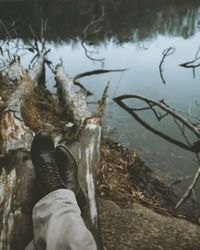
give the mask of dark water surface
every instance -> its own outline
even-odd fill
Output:
[[[40,2],[32,1],[0,2],[0,18],[9,30],[13,38],[19,38],[26,42],[33,37],[28,26],[30,23],[36,34],[40,34],[41,18],[48,18],[47,45],[51,50],[49,57],[55,66],[62,59],[66,72],[70,75],[75,75],[82,72],[99,68],[103,67],[109,69],[128,68],[128,71],[121,73],[113,73],[83,78],[82,83],[96,96],[89,99],[96,102],[101,96],[107,82],[110,81],[109,102],[105,116],[105,132],[126,145],[136,149],[147,164],[151,166],[167,177],[170,182],[181,176],[194,176],[197,165],[193,160],[193,154],[168,143],[147,131],[128,114],[112,102],[112,98],[122,94],[141,94],[158,100],[163,99],[174,108],[195,114],[200,117],[200,108],[197,104],[200,99],[200,73],[198,67],[194,75],[191,69],[185,69],[178,65],[194,59],[200,45],[200,1],[173,1],[123,0],[104,1],[105,9],[104,21],[100,25],[101,29],[96,33],[92,32],[87,36],[87,48],[93,51],[92,57],[96,59],[104,58],[106,60],[99,62],[88,59],[80,42],[84,39],[83,31],[94,15],[98,18],[101,14],[101,9],[98,1],[65,1],[46,1]],[[158,123],[150,113],[145,112],[145,119],[151,122],[151,125],[163,130],[177,138],[181,138],[180,132],[176,128],[172,120],[166,118],[162,123]],[[168,47],[175,47],[175,53],[165,59],[163,74],[167,84],[162,83],[159,71],[159,64],[162,58],[162,52]],[[53,75],[48,71],[47,85],[53,92]],[[0,39],[6,39],[7,33],[2,26],[0,32]],[[190,177],[184,183],[184,186],[191,181]]]

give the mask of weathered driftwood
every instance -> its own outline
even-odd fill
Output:
[[[29,151],[33,135],[34,134],[29,127],[26,126],[23,120],[22,113],[22,108],[25,103],[26,99],[33,91],[34,85],[35,87],[42,72],[44,60],[44,54],[40,54],[34,65],[28,72],[24,70],[20,63],[20,61],[15,59],[11,65],[11,70],[8,69],[7,73],[4,74],[5,80],[10,81],[10,84],[16,84],[16,89],[8,99],[6,108],[2,111],[0,124],[1,122],[0,132],[2,141],[1,150],[1,156],[0,194],[0,216],[1,220],[0,229],[0,249],[5,250],[23,249],[31,238],[32,236],[32,227],[31,216],[33,204],[36,200],[37,193],[34,188],[34,172],[32,164],[29,157]]]
[[[77,93],[75,92],[73,84],[73,79],[66,75],[61,65],[56,67],[56,77],[58,92],[62,103],[64,104],[65,110],[70,111],[71,118],[77,128],[80,132],[77,137],[72,143],[68,143],[67,145],[73,153],[78,162],[79,170],[79,181],[81,185],[86,196],[88,203],[88,207],[85,209],[88,211],[87,216],[83,215],[86,219],[86,223],[93,234],[98,245],[98,249],[102,248],[100,228],[99,227],[98,209],[96,200],[95,181],[96,172],[98,168],[100,157],[101,129],[101,108],[97,112],[97,114],[93,115],[89,112],[83,94]],[[105,92],[102,99],[101,107],[105,106],[104,105],[105,101],[106,91]]]

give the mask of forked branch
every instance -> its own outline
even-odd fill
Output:
[[[200,159],[198,154],[200,151],[200,133],[198,128],[196,127],[173,109],[168,106],[163,100],[159,101],[154,100],[140,95],[123,95],[115,98],[114,100],[117,104],[125,110],[131,115],[143,126],[147,129],[163,138],[164,139],[182,148],[190,151],[195,153],[196,157],[198,161],[198,166],[199,166],[191,184],[189,186],[186,191],[182,197],[178,202],[175,208],[177,209],[191,194],[194,190],[196,184],[200,176]],[[180,131],[185,140],[185,143],[176,139],[172,137],[167,134],[160,131],[151,126],[140,117],[137,112],[145,111],[147,110],[152,111],[156,117],[158,121],[162,120],[166,116],[171,116],[173,119],[176,125]],[[128,99],[134,99],[139,100],[144,102],[146,106],[141,108],[133,108],[128,106],[124,101]],[[198,140],[195,143],[191,144],[186,135],[186,128],[196,136]],[[163,111],[165,111],[163,115],[155,109],[158,108]]]
[[[199,143],[200,134],[199,129],[189,122],[182,116],[179,114],[173,109],[168,106],[163,100],[159,101],[154,100],[140,95],[124,95],[114,98],[114,101],[121,107],[134,117],[139,123],[147,129],[163,138],[164,139],[184,149],[194,152],[198,152],[200,151],[199,147]],[[172,137],[165,133],[161,132],[161,131],[156,129],[142,119],[137,113],[137,112],[146,110],[151,110],[154,114],[158,121],[160,121],[165,117],[168,115],[175,119],[180,124],[190,130],[197,138],[197,142],[192,145],[186,140],[186,144]],[[147,106],[140,108],[134,108],[130,107],[124,103],[125,102],[123,101],[128,99],[134,99],[143,101]],[[164,114],[158,113],[155,108],[157,107],[162,111],[164,111]],[[186,136],[183,127],[180,132],[185,134],[183,135]],[[177,127],[180,129],[180,126]]]

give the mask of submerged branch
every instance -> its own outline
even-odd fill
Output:
[[[187,189],[185,193],[184,193],[182,197],[178,202],[175,207],[175,209],[179,208],[181,205],[191,194],[193,192],[198,180],[199,180],[200,176],[200,159],[197,153],[196,156],[198,160],[198,169],[193,179],[193,180]]]
[[[200,134],[199,129],[194,126],[183,117],[179,114],[173,109],[168,106],[163,100],[159,101],[154,100],[140,95],[123,95],[115,98],[114,100],[117,104],[125,110],[131,115],[143,126],[155,134],[168,141],[184,149],[188,150],[196,154],[199,166],[197,171],[192,182],[182,197],[176,205],[176,209],[190,196],[193,191],[196,184],[200,176],[200,159],[198,153],[200,150],[200,140],[192,144],[189,141],[186,135],[185,128],[189,129],[199,140]],[[144,110],[151,110],[159,121],[167,115],[171,116],[181,133],[186,142],[186,143],[181,142],[165,133],[163,133],[151,126],[135,113]],[[143,108],[131,108],[123,102],[127,99],[135,99],[144,101],[148,106]],[[153,108],[157,107],[166,113],[162,116],[158,116],[157,111]]]
[[[195,56],[194,60],[189,61],[181,64],[179,66],[186,68],[188,68],[192,69],[193,73],[193,77],[195,78],[195,72],[196,68],[200,67],[200,59],[199,55],[200,51],[200,46],[199,46],[195,55]]]
[[[200,62],[199,61],[200,57],[199,57],[195,59],[191,61],[190,61],[180,64],[180,66],[186,68],[190,68],[194,69],[200,66]],[[196,64],[194,63],[199,62]]]
[[[122,95],[118,97],[114,98],[114,99],[119,105],[124,104],[123,106],[124,107],[128,110],[132,111],[134,110],[123,103],[122,101],[126,99],[138,99],[143,101],[152,107],[152,106],[156,106],[181,122],[189,129],[199,138],[200,138],[200,133],[198,129],[189,122],[182,116],[177,113],[176,112],[176,111],[168,106],[163,100],[159,101],[154,100],[150,98],[140,95],[136,95]]]
[[[73,78],[74,80],[74,81],[80,78],[82,78],[88,76],[100,74],[103,74],[113,72],[123,72],[129,70],[127,69],[117,69],[111,70],[97,69],[98,70],[94,70],[82,73],[77,75]]]
[[[159,65],[159,69],[160,75],[161,78],[163,83],[166,84],[166,81],[163,75],[163,69],[164,71],[163,66],[163,65],[167,56],[169,56],[175,53],[175,48],[171,47],[170,47],[166,49],[165,49],[162,54],[163,56]]]
[[[126,105],[124,103],[119,104],[118,99],[117,101],[115,98],[116,103],[118,103],[119,105],[120,106],[133,116],[141,125],[153,133],[159,136],[173,144],[177,145],[178,146],[187,150],[192,151],[191,147],[190,147],[187,145],[173,138],[172,138],[169,136],[155,129],[147,123],[142,120],[136,113],[131,111],[131,109],[127,109]]]

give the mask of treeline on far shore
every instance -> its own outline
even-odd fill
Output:
[[[48,19],[48,25],[47,40],[55,42],[75,42],[80,39],[83,39],[83,31],[85,27],[91,20],[94,14],[98,18],[101,14],[101,1],[105,9],[105,16],[102,24],[102,28],[98,33],[88,36],[87,39],[97,43],[103,42],[112,38],[117,43],[133,41],[140,41],[152,38],[158,34],[166,34],[174,36],[182,36],[185,38],[192,36],[199,27],[200,21],[198,18],[198,11],[200,4],[198,0],[134,0],[62,0],[18,1],[6,1],[0,1],[0,16],[4,25],[0,25],[0,39],[6,39],[7,33],[4,26],[8,29],[13,38],[18,37],[25,40],[32,37],[29,24],[33,28],[36,34],[40,34],[41,24],[41,19]]]

